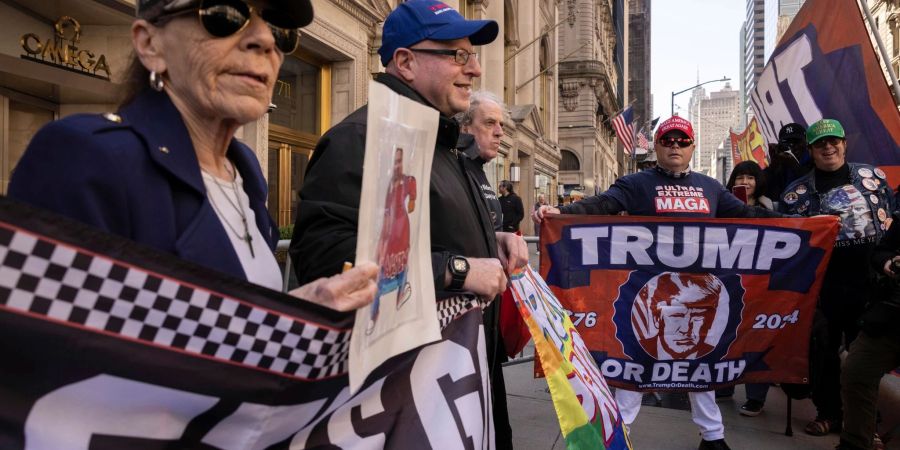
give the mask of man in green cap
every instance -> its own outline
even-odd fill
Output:
[[[846,162],[847,140],[841,123],[833,119],[823,119],[809,126],[806,134],[814,167],[810,172],[788,185],[781,195],[779,210],[784,213],[808,216],[828,214],[840,217],[841,226],[820,293],[818,306],[828,321],[827,353],[823,357],[822,373],[813,375],[817,381],[812,388],[812,398],[817,410],[817,417],[806,425],[805,432],[812,435],[821,436],[841,430],[843,409],[840,393],[840,369],[839,348],[843,341],[848,345],[855,339],[859,331],[858,320],[872,291],[868,270],[868,255],[888,228],[894,208],[892,193],[883,171],[870,165]]]

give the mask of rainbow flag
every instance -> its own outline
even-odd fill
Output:
[[[536,355],[539,359],[548,384],[567,449],[632,449],[614,398],[597,365],[574,326],[568,314],[540,276],[529,265],[511,275],[513,297],[534,339]]]

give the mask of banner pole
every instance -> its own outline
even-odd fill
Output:
[[[881,58],[885,65],[887,72],[892,83],[895,99],[895,105],[900,105],[900,84],[895,73],[890,63],[890,58],[882,40],[878,32],[878,29],[872,18],[870,10],[865,0],[857,1],[861,6],[870,29],[875,39],[880,52]]]

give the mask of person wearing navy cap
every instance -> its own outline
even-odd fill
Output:
[[[482,74],[475,46],[491,43],[498,36],[499,26],[494,20],[467,20],[445,3],[432,0],[411,0],[400,4],[385,20],[379,54],[386,71],[375,76],[375,80],[401,95],[438,110],[440,115],[429,189],[432,265],[437,302],[460,296],[492,301],[506,289],[508,272],[527,264],[527,247],[523,239],[510,233],[494,232],[490,215],[480,198],[480,184],[464,169],[465,154],[456,150],[460,127],[451,117],[469,108],[473,80]],[[367,125],[367,106],[363,106],[324,134],[314,150],[300,194],[301,203],[289,252],[301,282],[317,277],[340,273],[344,261],[354,261]],[[496,448],[512,448],[501,365],[504,353],[497,335],[497,301],[484,312],[488,368],[491,373]]]

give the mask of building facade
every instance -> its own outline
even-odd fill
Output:
[[[742,55],[740,69],[741,73],[740,98],[740,106],[743,117],[742,123],[749,123],[749,117],[752,113],[749,100],[757,79],[764,69],[765,63],[765,0],[746,0],[746,18],[742,27],[741,43]]]
[[[870,23],[865,22],[871,38],[873,47],[881,64],[887,82],[892,83],[887,71],[889,65],[896,76],[900,71],[900,0],[866,0],[875,24],[874,31]],[[882,57],[875,40],[875,34],[879,35],[888,55],[888,60]]]
[[[650,88],[651,74],[651,2],[647,0],[629,0],[628,13],[629,20],[628,33],[628,96],[629,101],[632,105],[637,122],[642,125],[647,123],[653,119],[652,100]]]
[[[563,192],[582,190],[589,195],[604,190],[617,178],[624,173],[624,164],[610,120],[623,108],[627,79],[623,75],[627,69],[623,56],[627,55],[625,26],[626,6],[624,0],[571,0],[564,3],[566,20],[559,28],[559,52],[561,60],[559,66],[559,145],[561,149],[561,160],[559,168],[559,181],[563,186]]]
[[[511,123],[506,127],[500,156],[485,169],[497,173],[492,182],[504,179],[512,181],[517,193],[522,199],[527,212],[541,193],[547,200],[554,198],[558,189],[557,173],[561,158],[558,141],[557,125],[558,121],[559,43],[558,33],[565,16],[564,5],[552,0],[525,1],[521,0],[490,1],[501,7],[500,14],[489,16],[468,16],[472,18],[492,18],[501,22],[501,37],[485,48],[496,46],[502,51],[502,57],[494,64],[487,62],[482,64],[485,88],[501,94],[510,109]],[[520,226],[525,234],[533,233],[534,227],[527,213]],[[469,5],[482,5],[489,2],[482,0],[458,0]],[[465,6],[463,10],[468,11],[471,7]]]
[[[740,124],[740,93],[732,88],[727,82],[722,90],[707,94],[704,88],[697,88],[692,91],[689,107],[690,120],[694,128],[696,148],[691,164],[693,170],[709,175],[712,173],[719,156],[717,149],[730,135],[730,130],[737,129]],[[730,172],[731,158],[728,154],[725,164],[726,173]]]

